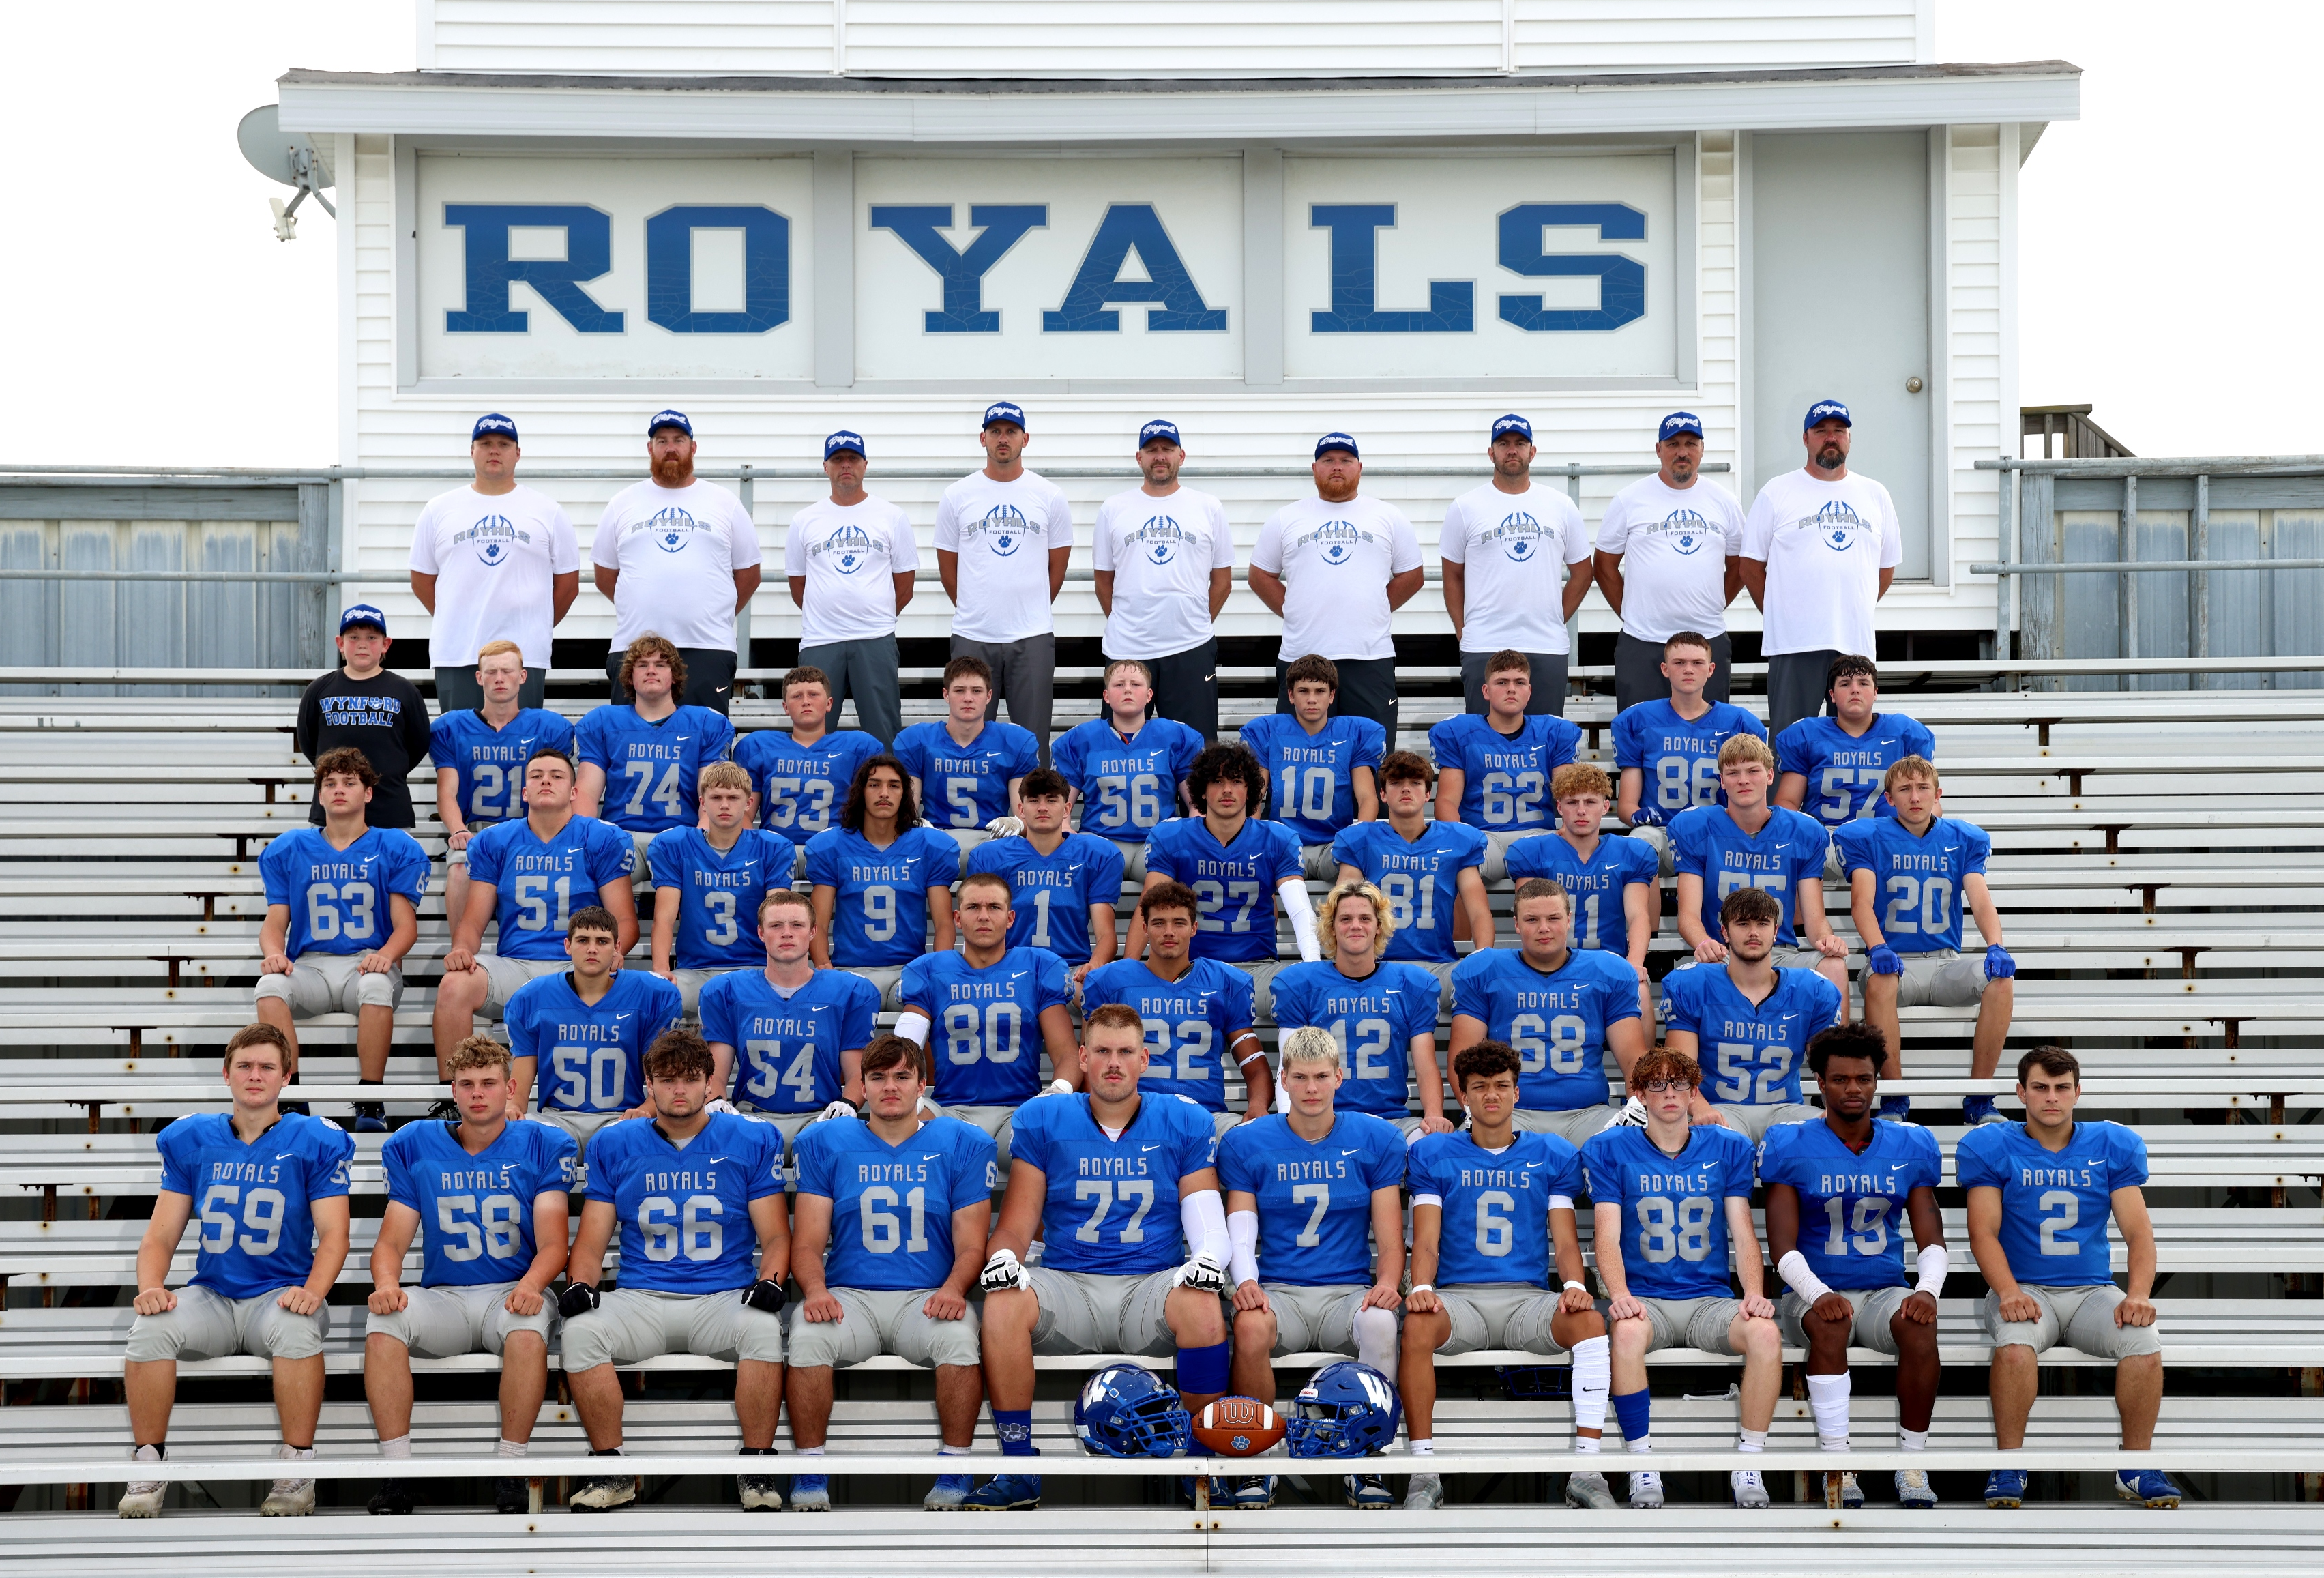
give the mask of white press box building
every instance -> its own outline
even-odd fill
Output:
[[[1960,66],[1933,60],[1932,0],[1187,0],[1159,11],[1088,0],[420,0],[420,70],[381,76],[293,69],[279,84],[281,125],[312,136],[337,182],[342,460],[361,466],[462,464],[473,416],[502,409],[520,420],[529,466],[643,465],[646,417],[673,404],[694,417],[705,467],[752,464],[755,512],[770,561],[792,512],[820,491],[820,438],[843,426],[868,436],[873,480],[928,532],[942,480],[979,465],[978,412],[994,398],[1026,406],[1034,468],[1063,472],[1085,533],[1099,499],[1131,484],[1139,423],[1167,415],[1185,431],[1189,478],[1225,496],[1244,551],[1271,509],[1301,493],[1314,436],[1348,429],[1379,474],[1369,486],[1407,510],[1430,550],[1447,499],[1484,478],[1487,423],[1512,409],[1535,422],[1543,467],[1649,462],[1656,420],[1683,407],[1705,419],[1714,484],[1749,500],[1760,480],[1799,464],[1801,413],[1826,395],[1854,407],[1856,468],[1887,484],[1904,520],[1904,558],[1883,629],[1991,632],[1994,584],[1965,568],[1996,555],[1997,476],[1972,463],[2015,448],[2017,172],[2049,122],[2078,114],[2078,69],[2062,62]],[[349,485],[342,566],[399,572],[420,503],[449,483],[374,479]],[[549,481],[586,540],[612,481]],[[759,640],[797,632],[777,569],[753,606]],[[1084,580],[1059,602],[1061,635],[1096,635],[1102,623]],[[905,636],[941,636],[951,610],[933,585],[908,609]],[[1274,622],[1239,583],[1221,632],[1270,634]],[[609,636],[611,607],[587,588],[560,636]],[[1433,584],[1399,614],[1400,632],[1450,631]],[[1581,488],[1591,527],[1621,477],[1592,476]],[[382,596],[403,635],[425,623],[401,589]],[[1582,627],[1615,628],[1594,592]]]

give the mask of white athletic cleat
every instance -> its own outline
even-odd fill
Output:
[[[311,1514],[316,1503],[316,1485],[312,1479],[277,1479],[272,1482],[270,1492],[261,1504],[260,1514],[266,1517],[300,1517]]]
[[[1659,1509],[1665,1506],[1664,1488],[1658,1472],[1651,1470],[1633,1470],[1628,1474],[1628,1505],[1634,1509]]]
[[[1440,1509],[1445,1498],[1441,1476],[1432,1472],[1416,1472],[1411,1477],[1404,1506],[1406,1510]]]
[[[1865,1506],[1866,1499],[1854,1472],[1850,1471],[1826,1472],[1824,1478],[1826,1505],[1829,1509],[1859,1509]]]
[[[167,1481],[132,1481],[126,1483],[124,1495],[117,1505],[119,1517],[142,1518],[159,1517],[166,1502]],[[133,1462],[160,1461],[160,1453],[156,1452],[152,1458],[134,1456]]]
[[[1746,1469],[1730,1472],[1730,1489],[1733,1504],[1739,1509],[1764,1509],[1771,1506],[1771,1500],[1759,1471]]]
[[[575,1512],[603,1512],[635,1500],[638,1492],[639,1480],[635,1475],[622,1474],[603,1476],[588,1479],[571,1497],[569,1506]]]
[[[1616,1503],[1604,1475],[1598,1471],[1580,1471],[1570,1474],[1564,1500],[1568,1505],[1579,1509],[1607,1510],[1615,1509]]]
[[[1939,1505],[1938,1499],[1924,1471],[1914,1469],[1898,1470],[1894,1477],[1899,1506],[1913,1509],[1929,1509]]]

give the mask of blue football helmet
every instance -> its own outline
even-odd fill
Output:
[[[1118,1458],[1169,1457],[1191,1451],[1191,1418],[1176,1391],[1148,1369],[1135,1364],[1118,1364],[1092,1372],[1081,1389],[1074,1407],[1074,1432],[1087,1453]]]
[[[1284,1414],[1288,1451],[1293,1457],[1357,1457],[1383,1452],[1393,1443],[1401,1421],[1401,1402],[1393,1385],[1380,1371],[1360,1362],[1343,1360],[1321,1369],[1289,1404]]]

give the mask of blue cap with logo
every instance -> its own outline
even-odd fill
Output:
[[[1021,430],[1029,431],[1023,411],[1017,403],[1003,401],[993,402],[985,409],[980,429],[987,429],[998,422],[1007,422],[1018,426]]]
[[[512,420],[500,413],[488,413],[476,420],[472,431],[472,443],[490,436],[504,437],[513,443],[518,441],[518,429]]]
[[[654,414],[649,420],[648,438],[665,427],[675,427],[681,430],[690,438],[696,437],[689,420],[684,413],[674,410],[665,409]]]
[[[1660,424],[1657,442],[1667,441],[1681,434],[1692,434],[1699,438],[1703,437],[1704,431],[1700,418],[1693,413],[1677,411],[1666,416]]]
[[[835,454],[844,451],[852,451],[861,457],[869,457],[864,440],[857,432],[842,429],[829,434],[825,440],[824,456],[826,460]]]
[[[1174,446],[1183,447],[1180,432],[1175,423],[1161,418],[1146,422],[1139,430],[1138,446],[1141,448],[1157,439],[1165,439]]]
[[[1852,420],[1847,404],[1836,400],[1819,400],[1809,408],[1804,420],[1803,431],[1811,430],[1824,420],[1837,420],[1844,426],[1852,427]]]
[[[343,634],[352,628],[366,625],[375,628],[383,637],[387,632],[383,613],[375,606],[368,604],[357,604],[346,608],[343,613],[339,631]]]
[[[1333,431],[1324,435],[1316,441],[1314,458],[1320,459],[1327,453],[1335,450],[1344,451],[1352,457],[1361,458],[1356,440],[1348,433]]]
[[[1505,433],[1515,432],[1523,436],[1527,442],[1532,442],[1534,436],[1529,421],[1522,416],[1515,413],[1509,413],[1496,419],[1491,425],[1490,438],[1496,440]]]

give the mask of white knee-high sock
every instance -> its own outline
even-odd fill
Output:
[[[1353,1331],[1360,1361],[1391,1378],[1397,1374],[1398,1350],[1398,1329],[1394,1313],[1385,1309],[1374,1307],[1357,1310],[1353,1319]]]
[[[1584,1340],[1572,1350],[1572,1384],[1573,1419],[1576,1429],[1575,1450],[1586,1453],[1597,1453],[1608,1407],[1610,1386],[1610,1355],[1609,1337],[1600,1336]]]
[[[1850,1375],[1845,1371],[1835,1375],[1810,1374],[1805,1378],[1821,1448],[1827,1451],[1848,1451],[1849,1444]]]

